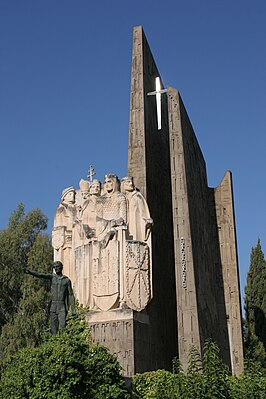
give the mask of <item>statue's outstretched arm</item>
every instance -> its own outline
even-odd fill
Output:
[[[51,280],[53,276],[52,274],[38,273],[40,272],[33,271],[26,268],[24,268],[24,272],[27,274],[29,274],[39,278],[42,278]]]

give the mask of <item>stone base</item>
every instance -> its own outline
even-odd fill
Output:
[[[149,317],[146,311],[136,312],[130,309],[116,309],[105,312],[99,311],[91,311],[87,314],[86,318],[90,326],[92,339],[94,343],[99,343],[107,347],[111,353],[116,355],[121,366],[125,377],[130,377],[139,372],[147,371],[151,369],[151,361],[152,357],[150,341],[150,326]]]

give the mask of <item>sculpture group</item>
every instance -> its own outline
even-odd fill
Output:
[[[123,177],[120,182],[115,174],[106,174],[103,185],[96,179],[86,180],[80,179],[79,190],[69,187],[63,190],[60,203],[56,210],[52,235],[52,242],[54,250],[54,261],[61,261],[64,265],[64,273],[69,276],[73,284],[76,295],[80,303],[95,311],[107,311],[113,309],[127,307],[137,311],[143,310],[152,297],[151,233],[152,221],[145,198],[135,186],[132,177]]]

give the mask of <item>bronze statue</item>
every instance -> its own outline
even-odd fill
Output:
[[[72,310],[72,316],[76,318],[75,302],[72,288],[71,281],[68,277],[62,274],[63,266],[62,262],[56,261],[53,265],[56,274],[49,274],[41,273],[27,269],[23,269],[25,273],[35,276],[35,277],[47,279],[51,281],[51,288],[52,302],[50,310],[50,318],[51,332],[55,335],[59,331],[63,330],[66,324],[66,318],[70,305]]]

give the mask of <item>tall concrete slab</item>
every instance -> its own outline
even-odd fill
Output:
[[[225,363],[230,364],[229,351],[229,345],[225,307],[224,292],[221,261],[219,253],[218,235],[212,200],[207,183],[206,167],[204,159],[191,124],[179,93],[175,89],[169,88],[168,92],[170,145],[171,151],[173,206],[174,216],[175,256],[177,287],[178,326],[184,328],[179,330],[179,355],[185,365],[187,361],[187,354],[191,345],[195,345],[201,353],[205,339],[212,337],[220,346]]]
[[[130,104],[129,147],[128,156],[128,174],[134,177],[135,184],[145,196],[148,203],[151,215],[154,221],[152,236],[153,291],[153,299],[146,309],[149,316],[149,334],[151,346],[151,353],[146,355],[150,362],[150,369],[162,368],[171,369],[172,358],[177,354],[177,340],[176,299],[173,232],[171,190],[170,156],[169,145],[167,95],[162,93],[162,129],[158,131],[156,105],[156,98],[146,94],[155,90],[155,78],[160,76],[144,33],[142,27],[135,27],[133,33],[132,68]]]
[[[227,171],[219,186],[213,190],[215,201],[215,209],[219,238],[220,252],[222,267],[227,324],[230,349],[230,354],[232,370],[234,374],[239,375],[243,369],[243,351],[242,328],[242,318],[240,294],[237,249],[235,218],[233,196],[232,173]]]
[[[187,144],[186,137],[183,137],[183,128],[179,94],[175,89],[168,87],[168,94],[169,122],[169,129],[171,168],[172,198],[174,235],[175,264],[176,276],[177,308],[178,334],[178,345],[179,357],[186,368],[187,364],[189,349],[193,345],[201,352],[201,344],[199,326],[199,319],[197,301],[197,293],[195,289],[195,280],[193,251],[190,220],[190,213],[188,197],[189,182],[187,182],[187,166],[184,154]],[[201,156],[200,160],[204,170],[204,162]]]
[[[168,88],[169,127],[171,162],[173,216],[175,247],[175,258],[177,293],[178,342],[180,358],[185,366],[189,349],[194,344],[201,353],[206,338],[213,338],[220,347],[223,359],[231,368],[235,374],[240,374],[243,369],[243,359],[242,330],[237,255],[231,175],[228,171],[220,185],[215,189],[209,188],[207,182],[206,165],[192,126],[179,93],[174,89]]]

